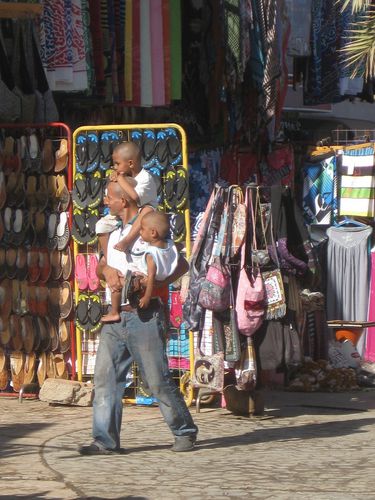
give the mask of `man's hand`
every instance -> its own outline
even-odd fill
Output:
[[[121,280],[120,281],[121,275],[116,269],[115,269],[109,266],[106,266],[103,270],[103,274],[106,282],[111,292],[116,291],[121,291],[122,287]]]

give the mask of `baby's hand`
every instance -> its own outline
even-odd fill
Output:
[[[112,170],[109,176],[110,181],[114,182],[118,182],[117,181],[118,174],[116,170]]]
[[[114,246],[115,249],[119,251],[123,251],[123,252],[127,250],[128,246],[126,240],[121,240],[115,245]]]
[[[142,308],[147,308],[149,304],[150,300],[151,299],[145,299],[147,298],[144,297],[140,298],[139,303],[139,308],[144,309]]]

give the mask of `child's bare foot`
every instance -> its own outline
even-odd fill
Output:
[[[115,246],[114,244],[114,248],[119,251],[123,251],[123,252],[127,250],[128,245],[127,245],[126,241],[119,241]]]
[[[101,318],[101,322],[106,323],[119,322],[121,319],[120,314],[115,312],[110,312],[107,314],[102,316]]]

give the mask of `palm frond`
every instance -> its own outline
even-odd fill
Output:
[[[342,4],[341,10],[344,11],[347,7],[351,5],[352,11],[353,13],[358,12],[364,10],[370,6],[372,2],[372,0],[337,0],[337,4]]]
[[[349,67],[352,73],[351,77],[355,77],[363,68],[363,64],[365,67],[365,77],[371,77],[375,76],[375,7],[369,7],[366,12],[361,15],[359,20],[347,31],[347,42],[342,49],[344,56],[344,61],[345,67]]]

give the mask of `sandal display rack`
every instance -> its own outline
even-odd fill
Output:
[[[72,209],[70,201],[70,194],[72,187],[72,160],[71,156],[72,134],[70,128],[63,122],[45,123],[5,123],[0,125],[0,132],[3,145],[1,156],[0,181],[1,228],[0,247],[0,314],[1,320],[0,395],[15,395],[21,397],[34,397],[45,378],[76,378],[75,326],[71,320],[73,312],[73,271],[71,231]]]
[[[112,165],[112,153],[114,146],[123,141],[132,141],[138,144],[141,150],[143,168],[151,172],[158,181],[158,210],[165,212],[170,216],[172,236],[175,242],[182,244],[187,258],[190,254],[190,221],[188,187],[188,165],[186,133],[182,127],[173,123],[85,126],[77,128],[73,133],[73,218],[72,233],[74,240],[73,251],[74,261],[80,263],[75,268],[75,283],[77,376],[79,381],[92,378],[96,351],[101,328],[100,317],[104,312],[105,293],[104,284],[97,281],[90,286],[90,279],[93,281],[99,254],[98,240],[95,234],[95,224],[105,211],[103,204],[104,186]],[[173,319],[174,325],[170,329],[167,344],[167,352],[171,370],[184,395],[191,400],[191,394],[186,391],[187,383],[190,373],[193,339],[181,326],[182,316]],[[129,388],[125,390],[125,401],[151,405],[153,401],[144,389],[134,364],[131,375],[132,381]],[[86,269],[87,278],[78,275],[78,269]],[[173,287],[171,287],[170,302],[174,296]]]

